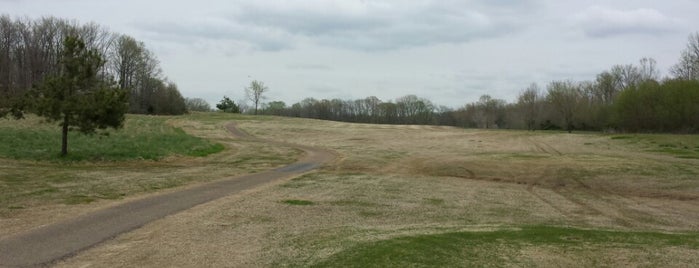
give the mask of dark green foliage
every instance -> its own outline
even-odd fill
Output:
[[[24,112],[27,98],[12,96],[8,94],[2,94],[0,97],[0,119],[1,119],[7,116],[11,116],[16,119],[20,119],[24,117]]]
[[[62,70],[59,75],[47,77],[33,92],[34,100],[34,108],[37,114],[53,122],[59,122],[62,128],[63,139],[61,155],[65,156],[67,152],[67,139],[68,131],[74,128],[85,134],[93,134],[97,129],[120,128],[124,120],[124,115],[128,108],[128,96],[126,91],[118,89],[114,84],[98,76],[98,70],[105,63],[96,50],[87,49],[84,43],[78,36],[67,36],[64,41],[64,48],[61,61]]]
[[[218,109],[224,112],[231,113],[240,113],[240,109],[239,106],[234,103],[231,99],[226,96],[224,96],[222,100],[216,105],[217,109]]]
[[[619,128],[628,131],[652,131],[675,132],[699,132],[699,81],[693,80],[670,80],[661,84],[651,81],[626,90],[621,93],[615,106],[616,110],[616,123]]]

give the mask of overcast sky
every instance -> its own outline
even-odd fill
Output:
[[[249,1],[103,0],[0,0],[0,12],[15,16],[41,17],[52,16],[76,20],[82,23],[95,22],[114,31],[130,35],[144,42],[156,54],[167,77],[176,83],[185,97],[201,97],[215,105],[225,94],[237,100],[244,98],[244,88],[253,79],[264,81],[269,87],[268,100],[281,100],[290,105],[306,97],[352,99],[376,96],[385,101],[412,94],[427,98],[438,104],[457,108],[486,94],[512,102],[521,90],[534,81],[542,86],[553,80],[588,80],[615,64],[636,64],[641,57],[655,58],[663,74],[677,61],[690,33],[699,31],[699,0],[619,0],[615,1],[495,0],[452,1],[448,0],[399,1],[319,0],[278,1],[264,0]]]

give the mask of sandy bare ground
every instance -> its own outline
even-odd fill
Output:
[[[167,267],[255,267],[296,265],[307,266],[363,241],[373,241],[405,235],[515,228],[520,225],[549,225],[636,231],[699,232],[699,164],[696,159],[681,159],[640,150],[595,134],[564,134],[469,130],[448,127],[371,125],[295,119],[240,122],[240,128],[253,135],[271,140],[327,148],[339,154],[334,164],[297,178],[277,181],[239,195],[225,197],[167,217],[125,234],[60,263],[59,267]],[[680,267],[699,262],[697,250],[682,248],[619,248],[609,245],[602,248],[589,248],[564,254],[556,247],[529,247],[513,254],[520,262],[550,266],[584,266],[599,258],[611,266],[658,265]],[[304,200],[312,203],[302,206],[288,204],[287,200]],[[648,252],[664,252],[649,257]]]
[[[302,159],[290,165],[269,171],[218,181],[189,188],[184,190],[150,196],[86,214],[76,218],[52,224],[14,235],[3,238],[0,242],[0,266],[31,266],[48,264],[72,255],[122,233],[133,230],[147,223],[206,202],[253,188],[279,179],[301,174],[318,167],[334,158],[332,153],[306,146],[297,146],[298,149],[303,150],[305,154]],[[236,129],[232,123],[226,126],[231,133],[240,138],[250,140],[256,139]],[[286,143],[275,143],[276,146],[294,146]]]

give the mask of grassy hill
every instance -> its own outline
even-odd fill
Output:
[[[594,133],[533,132],[500,130],[475,130],[447,127],[357,124],[290,118],[240,116],[204,113],[163,119],[164,126],[182,129],[183,133],[225,146],[225,150],[201,158],[173,152],[157,160],[84,161],[71,162],[0,159],[3,196],[19,191],[25,195],[2,200],[4,228],[38,219],[45,208],[60,209],[68,216],[111,202],[98,185],[113,184],[108,193],[138,196],[163,189],[268,169],[291,162],[300,155],[296,149],[274,147],[262,142],[235,140],[222,127],[232,119],[245,132],[265,139],[326,148],[335,152],[338,160],[318,170],[238,195],[220,199],[152,223],[89,250],[60,264],[67,267],[87,265],[108,266],[293,266],[339,267],[520,266],[629,266],[682,267],[699,266],[699,161],[696,157],[699,135],[609,135]],[[76,205],[66,197],[83,195],[100,202]],[[20,187],[13,184],[17,177],[33,182]],[[56,184],[61,194],[51,193]]]

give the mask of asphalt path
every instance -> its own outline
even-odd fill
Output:
[[[334,159],[335,155],[328,151],[311,147],[264,140],[253,137],[235,127],[234,123],[229,123],[226,127],[231,134],[239,139],[260,141],[273,144],[277,146],[292,147],[304,151],[303,157],[296,162],[273,170],[221,180],[174,192],[151,195],[147,197],[86,214],[64,221],[30,230],[26,232],[13,235],[0,240],[0,267],[36,267],[47,266],[115,237],[120,234],[136,229],[150,222],[164,217],[222,197],[228,196],[280,179],[299,175],[317,168]]]

